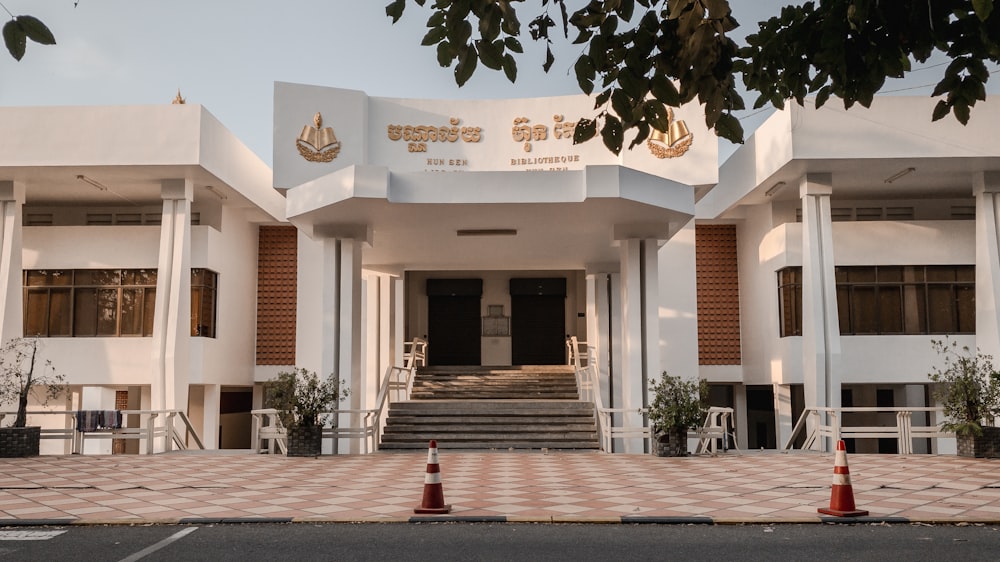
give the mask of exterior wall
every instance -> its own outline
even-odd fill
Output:
[[[203,267],[218,272],[216,338],[191,337],[190,384],[250,385],[253,381],[253,353],[255,308],[246,304],[256,302],[256,228],[237,210],[223,209],[224,230],[202,225],[192,227],[192,267]],[[160,226],[54,226],[50,227],[24,227],[23,269],[157,268]],[[44,338],[48,357],[74,357],[71,368],[66,371],[69,384],[100,385],[149,384],[152,358],[151,339],[147,337],[69,338]]]
[[[662,371],[688,378],[695,378],[698,374],[698,355],[695,268],[695,222],[692,220],[660,248],[658,253],[659,303],[659,351],[660,365],[658,370],[649,369],[649,375],[658,379]]]
[[[801,224],[788,222],[767,230],[773,216],[768,206],[762,205],[748,209],[740,230],[740,262],[742,301],[743,330],[744,380],[745,384],[798,384],[802,383],[801,360],[801,337],[778,338],[777,271],[784,267],[801,265]],[[971,264],[975,262],[973,221],[833,222],[834,258],[836,265],[902,265]],[[926,383],[926,374],[937,357],[931,352],[929,340],[934,336],[920,335],[900,336],[841,336],[843,382]],[[975,340],[973,336],[958,336],[958,342]]]
[[[203,226],[192,228],[192,267],[205,267],[218,273],[216,338],[191,337],[192,370],[189,384],[251,385],[253,381],[255,348],[256,300],[257,225],[248,221],[243,211],[229,207],[222,207],[223,226],[221,230]]]
[[[96,226],[56,227],[24,227],[23,269],[118,268],[156,268],[159,243],[159,226]],[[67,375],[67,383],[73,385],[109,385],[150,384],[152,355],[151,337],[115,337],[111,338],[45,338],[43,342],[46,356],[52,358],[55,366]],[[63,358],[72,358],[71,365],[66,362]]]

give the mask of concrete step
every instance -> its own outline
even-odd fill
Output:
[[[574,371],[566,366],[534,366],[521,368],[467,367],[421,368],[416,374],[410,401],[390,403],[380,448],[385,449],[425,449],[430,440],[437,440],[440,448],[463,449],[574,449],[593,450],[598,448],[598,437],[593,404],[579,401]]]
[[[500,450],[516,449],[520,450],[533,449],[578,450],[598,450],[597,441],[584,440],[582,441],[554,441],[550,442],[534,441],[513,441],[502,443],[491,441],[468,441],[460,442],[438,441],[436,446],[440,449]],[[380,445],[380,450],[427,450],[429,441],[423,442],[387,442]]]

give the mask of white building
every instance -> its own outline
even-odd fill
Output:
[[[737,443],[744,448],[783,446],[800,411],[811,406],[930,406],[926,375],[937,359],[928,343],[947,334],[990,353],[1000,349],[995,307],[1000,266],[993,194],[1000,186],[1000,147],[989,133],[1000,117],[997,104],[981,104],[967,128],[949,120],[930,123],[932,101],[913,98],[880,98],[871,110],[791,107],[774,115],[719,169],[717,143],[695,106],[674,114],[674,137],[613,155],[598,141],[572,145],[574,119],[592,114],[592,100],[582,96],[537,99],[457,101],[374,98],[357,91],[282,83],[275,86],[273,173],[198,106],[0,109],[0,188],[5,210],[0,272],[3,335],[44,335],[46,352],[69,378],[75,392],[66,409],[184,409],[209,447],[249,447],[249,409],[261,403],[260,383],[294,365],[344,378],[351,390],[348,408],[373,408],[382,372],[401,361],[403,341],[426,336],[431,364],[507,365],[564,362],[567,335],[588,343],[597,353],[605,405],[637,410],[644,405],[645,383],[663,371],[709,380],[715,405],[735,407]],[[482,331],[483,318],[505,318],[511,331]],[[888,443],[857,442],[858,451],[888,450]],[[642,442],[625,442],[625,452],[642,452]],[[623,422],[642,424],[637,412]]]

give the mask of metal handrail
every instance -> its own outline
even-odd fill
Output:
[[[852,438],[893,438],[897,440],[897,450],[900,455],[913,454],[912,440],[919,438],[955,438],[955,433],[943,431],[936,425],[913,425],[912,414],[918,412],[931,412],[943,414],[944,409],[940,407],[852,407],[830,408],[806,408],[799,418],[782,449],[793,450],[795,441],[801,436],[806,436],[800,449],[813,449],[821,438],[829,438],[834,441]],[[894,413],[896,421],[896,426],[876,426],[844,425],[843,415],[852,413]],[[813,426],[808,433],[804,433],[809,425]],[[828,419],[827,424],[823,421],[824,416]]]
[[[574,367],[582,399],[594,402],[595,408],[595,418],[597,422],[601,450],[611,452],[613,439],[634,438],[640,438],[650,445],[652,435],[649,427],[643,426],[636,426],[614,425],[614,414],[635,413],[644,414],[648,413],[648,408],[633,409],[615,408],[604,408],[600,389],[599,374],[593,352],[593,348],[584,342],[579,342],[575,336],[571,336],[567,342],[567,347],[570,354],[570,364]],[[588,351],[586,360],[582,360],[580,350],[581,346]]]
[[[393,366],[387,367],[379,388],[374,408],[361,409],[339,408],[320,415],[332,420],[332,424],[324,425],[322,433],[323,439],[342,439],[361,438],[364,454],[378,450],[383,428],[382,420],[389,402],[408,400],[411,395],[415,369],[418,365],[423,366],[426,362],[427,341],[416,337],[413,341],[404,342],[404,366]],[[287,454],[287,428],[283,427],[276,409],[258,409],[251,411],[254,421],[252,438],[253,450],[258,453],[265,449],[272,453],[279,451],[283,454]],[[346,424],[340,422],[342,417],[357,420],[357,426],[350,421]],[[267,442],[267,447],[262,447],[262,442]]]
[[[88,409],[81,410],[30,410],[26,413],[31,416],[50,415],[59,415],[69,418],[68,428],[41,428],[41,439],[70,441],[71,454],[83,454],[86,439],[111,439],[146,440],[146,454],[155,454],[155,439],[163,439],[163,452],[168,452],[174,449],[185,450],[189,448],[182,432],[178,432],[174,424],[177,417],[183,423],[188,435],[198,449],[205,449],[203,442],[184,412],[180,410],[116,410],[122,414],[123,428],[102,428],[91,431],[79,431],[77,425],[77,414]],[[143,427],[126,427],[129,415],[147,416]],[[0,424],[6,416],[15,416],[15,411],[1,411],[0,416]],[[164,421],[163,425],[155,424],[162,414]]]

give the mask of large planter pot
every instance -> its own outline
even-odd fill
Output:
[[[322,426],[312,426],[308,427],[296,426],[287,428],[287,456],[300,457],[318,457],[322,452]]]
[[[688,455],[688,430],[685,428],[671,428],[665,431],[657,432],[653,452],[656,456],[665,457],[683,457]]]
[[[982,436],[960,435],[956,437],[957,443],[957,453],[959,456],[972,458],[1000,458],[1000,427],[983,427],[983,432]]]
[[[0,428],[0,457],[9,458],[39,456],[40,437],[41,427],[35,426],[28,427],[6,427]]]

